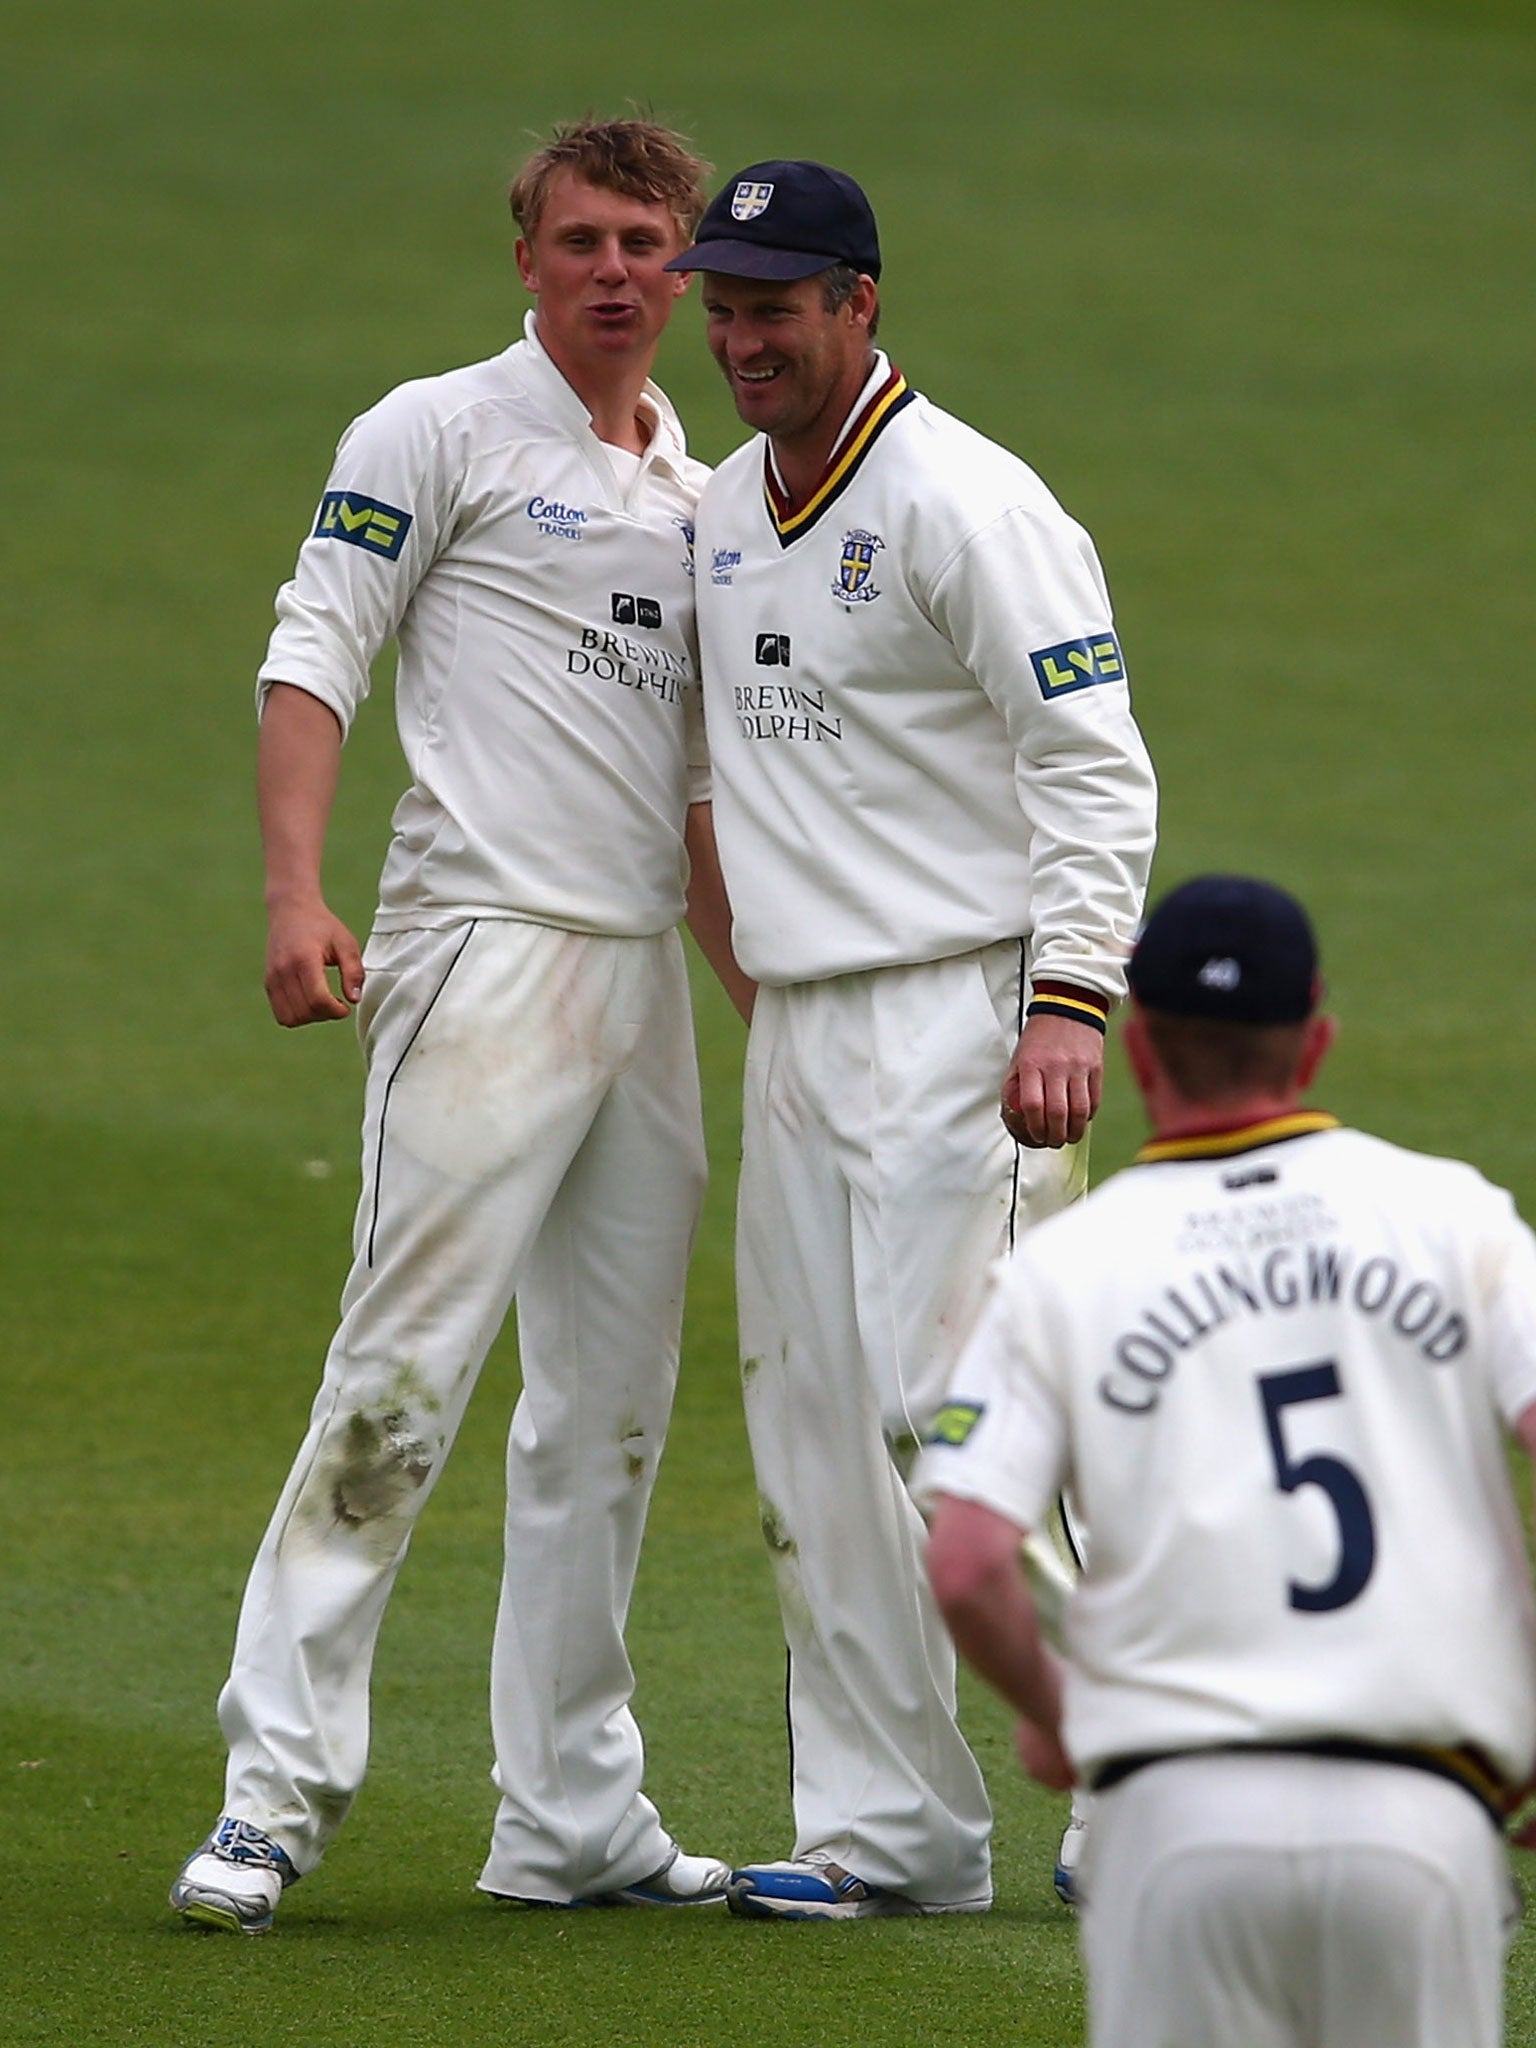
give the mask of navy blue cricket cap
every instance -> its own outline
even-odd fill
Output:
[[[1271,883],[1239,876],[1207,875],[1189,880],[1164,897],[1148,918],[1130,959],[1128,975],[1131,992],[1146,1009],[1169,1015],[1260,1025],[1302,1022],[1311,1014],[1321,994],[1315,936],[1306,912],[1295,898]]]
[[[664,267],[670,271],[709,271],[762,280],[793,281],[842,264],[878,280],[882,262],[874,213],[861,187],[847,174],[810,160],[772,160],[747,166],[726,183],[704,212],[694,244]]]

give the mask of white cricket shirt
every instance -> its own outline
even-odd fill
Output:
[[[684,909],[686,804],[706,797],[693,613],[693,510],[707,470],[687,457],[681,427],[663,393],[648,383],[642,405],[653,426],[649,447],[625,484],[579,399],[539,345],[530,313],[523,340],[492,360],[400,386],[347,430],[293,580],[278,593],[278,623],[258,677],[258,701],[275,681],[298,685],[331,707],[346,731],[369,687],[371,662],[392,634],[398,638],[397,724],[412,782],[395,810],[376,929],[442,925],[465,917],[504,916],[616,936],[650,936],[676,924]]]
[[[1114,1756],[1233,1743],[1344,1739],[1405,1746],[1479,1745],[1513,1782],[1526,1778],[1536,1755],[1536,1613],[1501,1430],[1536,1399],[1536,1243],[1508,1197],[1465,1164],[1420,1156],[1306,1113],[1228,1137],[1166,1144],[1021,1240],[959,1365],[948,1407],[915,1475],[920,1492],[976,1499],[1023,1527],[1039,1527],[1064,1482],[1087,1525],[1087,1575],[1067,1608],[1066,1746],[1088,1775]]]
[[[917,396],[881,354],[818,488],[804,508],[789,505],[760,436],[730,456],[707,486],[698,513],[698,612],[719,850],[734,909],[736,954],[749,974],[776,985],[949,956],[1032,933],[1031,970],[1119,998],[1153,848],[1156,788],[1133,717],[1107,593],[1091,541],[1023,462]]]

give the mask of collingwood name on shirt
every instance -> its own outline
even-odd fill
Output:
[[[1439,1285],[1408,1272],[1399,1260],[1380,1252],[1364,1256],[1348,1245],[1309,1243],[1277,1245],[1257,1258],[1237,1257],[1194,1270],[1167,1287],[1111,1345],[1113,1365],[1098,1382],[1098,1397],[1108,1405],[1127,1413],[1150,1413],[1180,1360],[1221,1329],[1240,1320],[1282,1315],[1317,1304],[1339,1304],[1381,1324],[1431,1363],[1447,1363],[1465,1347],[1469,1332],[1464,1314],[1449,1306]]]

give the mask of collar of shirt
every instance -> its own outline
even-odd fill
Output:
[[[827,459],[826,469],[830,470],[835,464],[838,453],[873,396],[890,375],[890,364],[886,352],[876,349],[869,379],[860,390],[841,427]],[[767,443],[767,457],[774,479],[787,502],[789,495],[769,439]]]
[[[503,359],[508,369],[534,397],[543,412],[575,437],[593,436],[590,411],[544,350],[536,332],[536,313],[531,309],[525,316],[523,341],[506,349]],[[682,475],[686,458],[686,442],[679,417],[661,388],[649,379],[645,382],[637,411],[650,422],[651,436],[642,461],[664,463],[676,475]]]
[[[1304,1110],[1182,1136],[1151,1139],[1137,1151],[1134,1163],[1141,1164],[1225,1157],[1318,1132],[1340,1128],[1339,1120],[1327,1112]]]

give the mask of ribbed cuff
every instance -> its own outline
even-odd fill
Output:
[[[1103,1034],[1107,1031],[1108,1001],[1096,992],[1065,982],[1043,980],[1034,983],[1026,1012],[1027,1017],[1042,1015],[1060,1016],[1087,1025]]]

